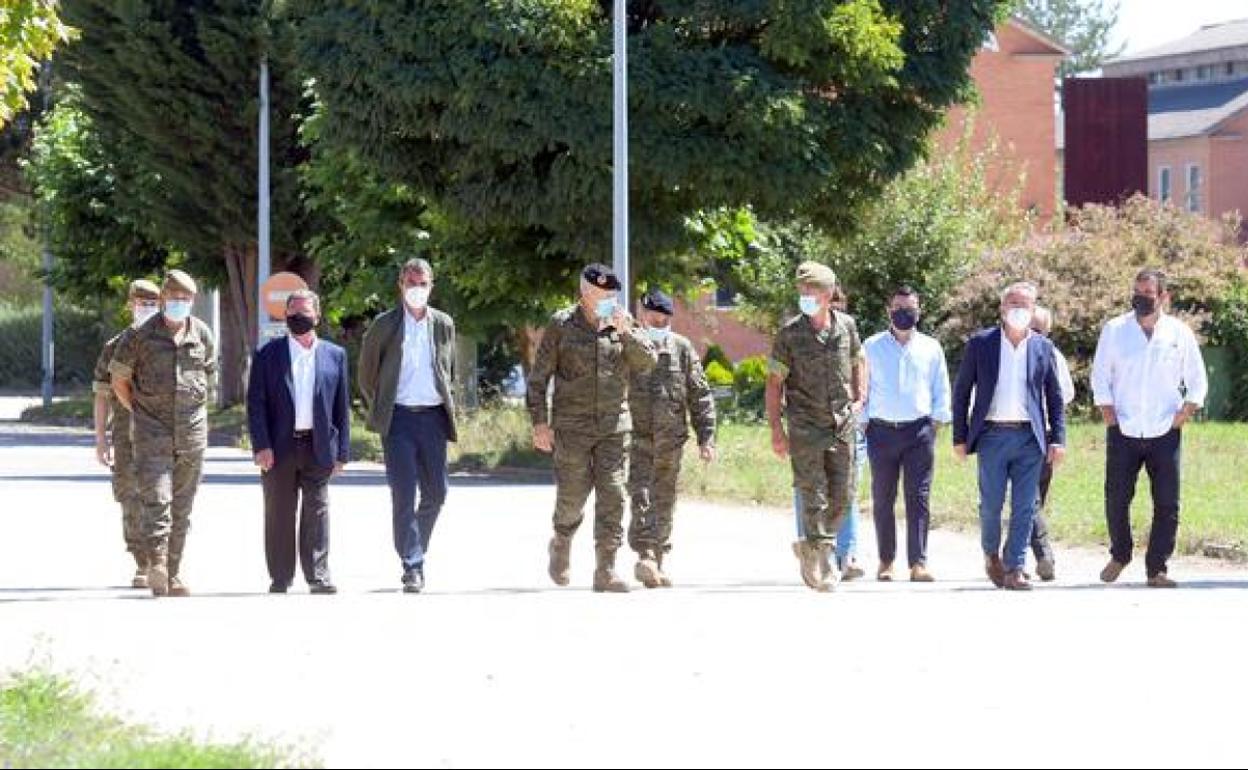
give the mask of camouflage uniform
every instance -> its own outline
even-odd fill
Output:
[[[694,347],[686,337],[671,332],[664,342],[655,345],[658,361],[651,373],[634,373],[629,390],[629,402],[633,423],[628,486],[632,509],[628,543],[639,555],[659,558],[669,551],[677,484],[684,446],[689,436],[688,414],[691,418],[699,447],[711,445],[715,430],[715,409],[712,395]]]
[[[556,312],[545,331],[528,380],[527,405],[534,426],[550,424],[555,434],[554,460],[557,490],[554,523],[555,535],[565,543],[573,536],[583,519],[583,506],[591,491],[596,492],[594,536],[601,568],[606,558],[613,567],[614,555],[621,542],[628,460],[625,450],[632,425],[627,397],[629,376],[653,369],[656,357],[653,347],[637,327],[625,333],[609,327],[600,331],[578,305]],[[553,407],[548,413],[547,386],[554,378]]]
[[[177,339],[166,324],[162,312],[124,336],[108,369],[114,377],[129,378],[132,384],[132,433],[137,481],[142,505],[141,534],[153,564],[167,555],[169,580],[178,577],[194,497],[201,479],[203,456],[208,437],[207,404],[215,372],[215,341],[209,328],[196,317],[188,318],[184,332]]]
[[[853,412],[853,366],[863,355],[854,320],[842,313],[834,311],[834,323],[817,333],[808,318],[799,316],[789,321],[777,335],[770,362],[771,373],[783,376],[790,446],[789,450],[796,489],[800,491],[803,503],[803,523],[807,541],[824,549],[835,544],[836,533],[854,492],[854,468],[855,418]]]
[[[141,506],[135,471],[133,449],[131,441],[131,413],[122,405],[113,392],[109,367],[115,352],[128,330],[120,333],[105,343],[94,369],[93,393],[106,395],[109,406],[109,430],[113,452],[112,483],[114,498],[122,507],[123,536],[128,550],[134,557],[140,569],[145,567],[146,550],[140,528]]]

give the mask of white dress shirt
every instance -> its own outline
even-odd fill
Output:
[[[998,379],[987,416],[988,421],[1020,422],[1029,421],[1026,386],[1028,349],[1031,332],[1016,346],[1011,343],[1003,328],[1000,339]]]
[[[1070,404],[1073,400],[1076,394],[1075,387],[1068,363],[1061,351],[1054,347],[1056,368],[1063,404]]]
[[[292,395],[295,409],[295,431],[311,430],[314,424],[313,415],[315,380],[315,354],[319,341],[314,336],[312,346],[304,347],[292,336],[288,336],[288,344],[290,356],[293,391]]]
[[[1185,323],[1164,313],[1159,317],[1151,338],[1146,335],[1132,312],[1110,320],[1101,332],[1095,355],[1092,373],[1093,394],[1096,405],[1114,407],[1121,433],[1136,438],[1154,438],[1170,432],[1174,418],[1186,401],[1202,407],[1209,389],[1203,359],[1193,332]]]
[[[396,403],[405,406],[436,406],[444,403],[437,389],[436,374],[433,367],[434,357],[434,348],[428,311],[419,322],[413,318],[411,312],[405,308],[401,366],[396,395]]]

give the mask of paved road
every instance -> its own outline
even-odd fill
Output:
[[[224,737],[252,734],[298,745],[333,766],[730,766],[841,767],[910,765],[974,767],[1135,765],[1236,766],[1248,755],[1242,734],[1248,575],[1207,563],[1179,563],[1171,571],[1185,586],[1172,592],[1142,589],[1142,559],[1111,589],[1094,584],[1101,553],[1065,550],[1059,557],[1060,582],[1025,595],[993,590],[983,578],[974,539],[954,533],[933,533],[931,566],[941,581],[930,585],[856,583],[824,596],[799,586],[788,516],[769,510],[682,503],[671,565],[677,589],[599,596],[588,591],[592,554],[587,527],[576,541],[573,588],[556,589],[544,577],[544,553],[553,489],[458,478],[436,536],[426,595],[403,596],[389,537],[387,488],[377,466],[356,466],[333,489],[332,558],[339,596],[268,596],[261,544],[260,490],[248,458],[232,450],[212,449],[190,536],[185,570],[194,598],[157,600],[124,587],[130,568],[121,546],[119,516],[84,432],[0,424],[0,670],[40,662],[82,678],[118,711],[136,720]]]

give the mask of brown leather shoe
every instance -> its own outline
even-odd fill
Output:
[[[1032,590],[1032,585],[1024,575],[1021,570],[1011,570],[1005,575],[1004,582],[1004,588],[1007,590],[1025,591]]]
[[[1055,580],[1055,564],[1054,560],[1045,558],[1037,561],[1036,570],[1038,576],[1042,581],[1049,582]]]
[[[841,572],[841,577],[843,581],[852,581],[861,578],[865,576],[865,570],[859,564],[856,559],[850,558],[845,564]]]
[[[910,582],[934,582],[934,576],[929,572],[924,564],[920,563],[912,566],[910,570]]]
[[[1147,583],[1148,587],[1161,588],[1173,588],[1177,587],[1177,582],[1169,578],[1166,572],[1161,572],[1148,578]]]
[[[877,570],[877,581],[884,582],[892,582],[895,576],[893,562],[885,562],[880,564]]]
[[[1124,563],[1111,559],[1102,570],[1100,574],[1100,581],[1107,583],[1112,583],[1116,581],[1126,566]]]
[[[988,577],[993,584],[999,588],[1005,587],[1005,569],[1000,557],[997,554],[985,555],[985,570]]]

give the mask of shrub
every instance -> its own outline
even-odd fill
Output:
[[[110,332],[96,314],[73,306],[56,308],[54,319],[54,380],[57,385],[81,388],[90,385],[97,357]],[[40,386],[42,376],[41,338],[42,311],[40,306],[16,307],[0,306],[0,388],[31,388]]]
[[[705,366],[705,374],[710,385],[714,388],[731,388],[734,383],[733,373],[719,361],[712,361]]]
[[[765,409],[765,392],[767,373],[767,358],[761,355],[746,358],[738,362],[734,376],[734,387],[736,394],[736,408],[740,416],[757,419],[762,417]]]
[[[728,372],[730,380],[727,384],[731,385],[731,374],[734,368],[732,363],[722,348],[717,344],[711,344],[707,349],[703,359],[704,366],[708,367],[713,363],[718,363]]]

